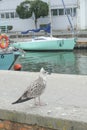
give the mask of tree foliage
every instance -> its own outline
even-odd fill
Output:
[[[41,16],[44,17],[48,15],[49,11],[49,7],[47,3],[40,0],[36,0],[30,1],[31,0],[27,0],[23,2],[18,6],[17,5],[16,11],[18,14],[20,18],[24,19],[32,17],[33,12],[34,13],[35,19],[34,18],[35,22],[36,27],[37,25],[37,19],[41,17]]]
[[[30,4],[30,2],[29,1],[26,1],[22,2],[18,7],[17,5],[16,11],[20,18],[23,19],[28,18],[32,16],[32,12],[29,10]]]

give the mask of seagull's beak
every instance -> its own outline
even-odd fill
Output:
[[[51,72],[46,72],[48,76],[49,74],[50,76]]]
[[[51,72],[48,72],[49,75],[51,75]]]

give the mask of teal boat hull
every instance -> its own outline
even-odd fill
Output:
[[[18,56],[19,55],[15,55],[12,51],[11,53],[0,53],[0,70],[9,70],[11,68]]]
[[[56,51],[61,50],[59,51],[68,50],[73,50],[76,43],[75,40],[75,38],[71,38],[61,39],[53,38],[55,39],[43,40],[35,40],[23,42],[18,42],[13,44],[13,45],[15,48],[19,48],[27,51]]]

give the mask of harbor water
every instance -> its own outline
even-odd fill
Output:
[[[24,56],[20,56],[17,60],[16,63],[20,63],[22,66],[22,71],[37,72],[39,71],[41,67],[43,67],[47,70],[52,72],[52,73],[69,74],[83,75],[87,75],[87,50],[76,50],[72,52],[26,52]]]

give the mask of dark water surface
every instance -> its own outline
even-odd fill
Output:
[[[87,50],[82,50],[80,51],[76,50],[72,52],[26,52],[25,56],[24,57],[20,56],[16,62],[16,63],[20,63],[22,66],[22,71],[26,71],[33,72],[31,71],[37,72],[39,71],[41,67],[43,67],[47,70],[52,72],[53,73],[70,74],[87,75]]]

